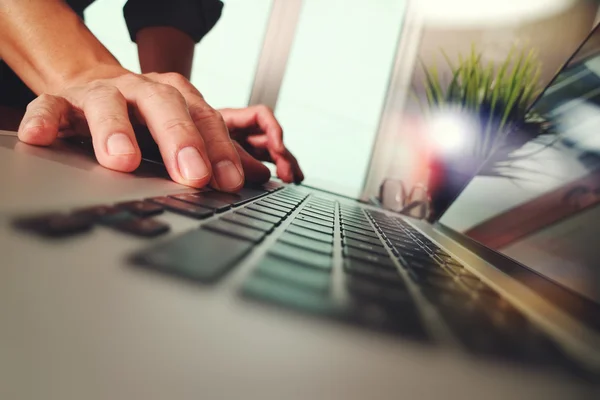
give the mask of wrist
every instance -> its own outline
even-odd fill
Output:
[[[54,82],[54,84],[49,86],[48,92],[52,94],[57,94],[69,88],[84,85],[99,79],[109,79],[133,73],[117,63],[101,63],[89,68],[63,75],[61,79]]]

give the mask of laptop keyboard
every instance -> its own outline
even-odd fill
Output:
[[[203,192],[165,196],[76,210],[65,214],[52,214],[18,219],[15,223],[20,228],[46,236],[63,236],[84,232],[96,225],[102,225],[124,233],[147,237],[158,236],[170,230],[168,225],[154,218],[166,210],[196,219],[214,217],[199,228],[159,242],[133,256],[132,261],[139,265],[205,283],[215,283],[268,237],[271,243],[245,279],[240,290],[245,298],[297,310],[391,334],[427,342],[436,342],[436,332],[427,328],[415,295],[433,307],[460,344],[475,353],[545,364],[565,361],[558,348],[517,310],[450,255],[402,219],[355,205],[347,205],[298,190],[272,183],[262,188],[245,188],[238,194]]]

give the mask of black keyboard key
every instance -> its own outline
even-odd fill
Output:
[[[385,269],[363,261],[349,258],[344,258],[344,269],[348,275],[363,277],[377,282],[381,284],[392,286],[396,286],[398,285],[405,286],[404,279],[402,278],[397,270]]]
[[[441,268],[423,269],[419,269],[415,268],[413,269],[409,269],[409,275],[413,281],[419,284],[425,285],[429,284],[429,281],[433,279],[444,279],[448,281],[453,281],[454,278]]]
[[[324,227],[333,229],[334,225],[334,224],[331,220],[331,222],[316,218],[300,214],[294,219],[297,221],[303,221],[311,223],[322,226]]]
[[[266,201],[274,202],[275,204],[279,204],[286,205],[293,208],[296,208],[300,202],[299,201],[291,200],[287,198],[281,196],[277,196],[273,195],[275,196],[269,196],[264,199]]]
[[[282,189],[286,186],[285,185],[279,182],[271,180],[262,185],[262,188],[267,191],[272,192]]]
[[[258,265],[254,273],[261,275],[265,275],[273,279],[280,280],[284,284],[288,284],[307,289],[325,293],[329,291],[331,277],[329,273],[311,268],[307,268],[301,264],[292,261],[279,258],[269,257],[265,257]]]
[[[304,221],[296,219],[292,222],[293,225],[302,227],[304,228],[313,230],[320,233],[331,235],[333,235],[333,229],[309,222]]]
[[[262,275],[256,274],[246,281],[243,287],[243,294],[249,297],[262,301],[294,309],[300,311],[336,319],[346,319],[346,309],[338,303],[334,302],[332,298],[326,294],[322,294],[311,291],[304,288],[291,285],[282,285],[280,280],[268,278]]]
[[[385,248],[381,245],[375,245],[348,238],[344,238],[343,241],[344,245],[349,247],[376,254],[383,256],[388,256],[388,253]]]
[[[297,202],[302,202],[306,197],[306,195],[301,194],[297,194],[287,191],[282,191],[284,192],[279,192],[272,197],[284,198]]]
[[[366,236],[361,234],[354,233],[347,230],[344,234],[344,239],[351,239],[361,241],[370,244],[378,246],[382,246],[382,241],[378,238],[374,238],[370,236]]]
[[[369,220],[363,219],[351,218],[343,216],[341,216],[341,221],[344,223],[350,223],[362,226],[362,225],[371,227],[371,226],[368,221]]]
[[[252,204],[247,206],[248,209],[262,213],[269,215],[271,215],[282,219],[286,217],[287,216],[287,212],[283,212],[259,205],[255,204]]]
[[[422,341],[427,341],[430,339],[420,317],[420,314],[413,301],[409,296],[399,296],[395,301],[389,302],[371,298],[356,298],[353,302],[353,315],[357,323],[372,329],[415,340]]]
[[[230,213],[221,217],[222,220],[247,227],[259,230],[270,233],[274,228],[275,224],[271,222],[267,222],[236,213]]]
[[[384,268],[396,270],[396,266],[388,255],[380,255],[360,250],[350,247],[346,247],[344,250],[344,255],[352,259],[361,260],[370,264],[375,265],[380,268]]]
[[[223,234],[241,239],[247,240],[252,242],[257,243],[261,241],[265,235],[265,232],[263,231],[242,226],[220,219],[210,222],[202,226],[202,228],[218,232]]]
[[[312,208],[308,208],[304,207],[301,212],[302,213],[321,217],[333,220],[334,219],[335,219],[334,213],[325,212]]]
[[[294,225],[290,225],[285,231],[295,235],[308,238],[330,244],[333,242],[333,236],[328,234],[324,234],[313,230]]]
[[[419,269],[432,270],[430,269],[442,270],[442,267],[438,264],[432,259],[427,256],[421,257],[411,257],[404,255],[401,252],[401,257],[404,265],[410,269]],[[446,271],[443,273],[447,275]]]
[[[173,195],[169,197],[203,207],[210,209],[214,209],[216,213],[217,212],[222,212],[227,210],[231,208],[231,204],[218,199],[207,196],[201,192],[200,193],[186,194]]]
[[[275,257],[291,260],[303,265],[309,266],[320,270],[329,271],[332,267],[332,258],[326,255],[286,244],[278,241],[270,250],[269,254]]]
[[[44,236],[53,237],[58,237],[71,235],[89,231],[93,225],[93,221],[88,217],[84,215],[69,215],[54,213],[48,214],[19,218],[14,221],[15,226],[21,229],[30,231]]]
[[[373,232],[373,231],[372,227],[368,224],[363,224],[354,222],[350,222],[346,220],[342,220],[342,228],[357,229],[363,231],[367,230],[365,231]]]
[[[331,255],[333,250],[333,246],[331,243],[327,243],[320,241],[296,235],[292,233],[284,232],[279,238],[278,240],[287,244],[328,255]]]
[[[168,210],[173,212],[194,218],[198,219],[202,219],[210,217],[214,214],[214,210],[194,205],[178,200],[167,197],[155,197],[148,200],[159,204]]]
[[[320,214],[309,211],[304,211],[304,210],[299,213],[299,216],[308,217],[317,219],[322,220],[331,224],[332,226],[334,223],[334,217],[330,217]]]
[[[334,214],[334,210],[333,208],[329,208],[323,207],[322,206],[308,203],[304,207],[304,209],[314,210],[315,211],[323,213],[323,214],[333,216]]]
[[[273,204],[269,202],[262,200],[253,204],[253,206],[259,206],[267,208],[273,210],[279,211],[287,215],[291,213],[292,209],[278,205]]]
[[[123,202],[116,204],[116,207],[126,210],[138,216],[147,217],[157,215],[163,213],[164,208],[158,204],[146,201],[131,201],[127,202]]]
[[[370,237],[375,239],[379,239],[379,236],[371,229],[362,229],[351,227],[352,226],[342,225],[342,231],[344,235],[347,232],[359,234],[361,235]]]
[[[245,187],[235,194],[239,198],[231,205],[234,207],[238,207],[247,203],[258,199],[268,194],[269,192],[263,189]]]
[[[252,210],[245,208],[241,208],[234,213],[239,214],[252,218],[272,223],[278,226],[282,219],[282,218],[270,215],[260,212]]]
[[[183,276],[192,279],[204,282],[215,281],[223,275],[238,261],[252,249],[253,243],[226,236],[207,230],[197,229],[176,237],[165,243],[137,254],[134,258],[135,262],[158,270]]]
[[[291,212],[295,209],[295,206],[282,202],[278,201],[277,199],[273,199],[269,197],[266,197],[266,198],[258,202],[257,203],[257,204],[266,205],[271,205],[278,208],[274,208],[276,209],[280,208],[283,211],[290,213]]]
[[[143,237],[155,237],[168,232],[170,228],[168,224],[149,218],[132,218],[112,225],[113,228],[120,231]]]

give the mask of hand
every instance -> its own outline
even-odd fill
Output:
[[[43,94],[30,103],[18,131],[19,137],[25,143],[48,146],[60,135],[87,132],[91,133],[96,157],[101,165],[114,170],[128,172],[135,170],[141,162],[141,155],[131,122],[139,122],[147,125],[152,136],[158,146],[165,165],[171,178],[178,183],[194,187],[202,187],[210,183],[214,188],[225,191],[238,191],[244,183],[244,174],[240,157],[230,137],[221,114],[209,106],[195,87],[181,75],[170,73],[137,75],[119,67],[102,72],[100,80],[95,76],[79,77],[77,81],[67,85],[56,94]],[[243,154],[244,164],[257,167]]]
[[[277,168],[277,175],[285,182],[293,182],[298,183],[304,180],[304,175],[296,159],[285,146],[283,142],[283,131],[273,113],[268,107],[260,105],[239,109],[223,109],[219,110],[229,130],[231,138],[238,142],[252,156],[261,161],[273,162]]]

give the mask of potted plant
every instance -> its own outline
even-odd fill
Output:
[[[528,108],[540,92],[539,83],[541,64],[534,50],[526,51],[513,46],[503,61],[496,65],[491,61],[486,64],[482,61],[482,53],[477,51],[474,45],[467,56],[460,54],[454,62],[442,49],[442,54],[449,71],[449,75],[442,76],[435,65],[428,67],[421,61],[424,77],[424,92],[419,101],[427,117],[435,118],[442,113],[448,113],[470,119],[472,139],[458,152],[450,156],[436,152],[430,161],[430,176],[428,185],[433,211],[429,219],[436,219],[450,204],[474,175],[488,156],[501,148],[505,150],[518,147],[520,143],[510,143],[509,134],[517,128],[535,135],[540,134],[545,121],[539,116],[535,116],[528,112]],[[519,140],[528,140],[519,134]]]

